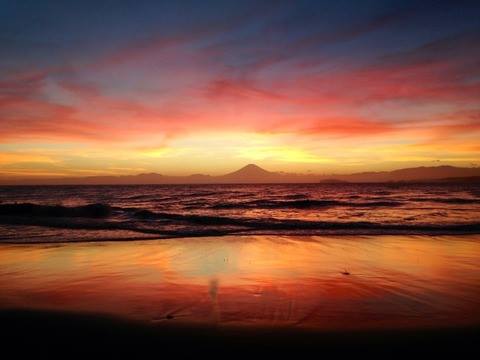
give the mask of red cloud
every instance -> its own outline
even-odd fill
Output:
[[[303,132],[307,134],[323,134],[349,136],[361,136],[382,134],[394,131],[395,127],[390,124],[378,121],[369,120],[361,118],[352,118],[330,118],[317,120],[315,125],[312,127],[304,129]]]
[[[185,73],[196,71],[202,74],[191,83],[162,83],[162,77],[152,69],[146,80],[156,79],[165,86],[162,92],[149,91],[148,96],[127,96],[132,90],[122,83],[122,76],[134,77],[139,70],[136,66],[124,67],[124,63],[133,59],[145,57],[161,50],[198,39],[196,34],[184,34],[176,37],[138,44],[94,62],[98,66],[86,67],[78,71],[101,78],[104,70],[113,70],[120,64],[118,83],[123,92],[122,96],[110,94],[98,83],[79,83],[73,69],[52,69],[48,72],[29,73],[0,82],[0,137],[5,139],[45,137],[102,141],[141,141],[157,135],[169,137],[191,132],[232,130],[297,133],[303,135],[374,136],[397,131],[398,127],[386,120],[390,114],[382,111],[382,104],[390,101],[405,102],[405,123],[416,122],[421,128],[423,120],[408,107],[409,103],[474,104],[480,96],[480,83],[463,81],[466,69],[459,75],[464,59],[458,58],[434,61],[413,61],[410,53],[408,62],[392,61],[360,67],[343,67],[334,71],[313,72],[314,66],[303,68],[296,62],[284,65],[281,71],[272,67],[283,59],[279,54],[268,55],[239,72],[224,67],[217,69],[207,62],[210,48],[199,49],[192,58],[178,65],[178,74],[182,76],[185,65],[193,64]],[[74,103],[66,105],[46,99],[42,90],[46,79],[51,75],[62,89],[69,92],[75,99]],[[446,132],[458,133],[476,128],[478,121],[460,120],[449,125],[443,125]],[[373,114],[368,111],[373,105],[380,109]],[[436,132],[443,131],[439,123]]]

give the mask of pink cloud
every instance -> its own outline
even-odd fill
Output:
[[[274,54],[270,57],[262,57],[261,66],[246,67],[248,71],[238,74],[223,67],[217,70],[208,59],[212,49],[199,50],[176,64],[172,63],[174,74],[166,80],[164,74],[155,68],[140,70],[134,60],[147,58],[153,54],[165,51],[174,59],[178,55],[170,50],[197,39],[196,34],[185,34],[174,38],[163,38],[132,45],[100,59],[81,69],[52,69],[48,72],[28,73],[0,82],[0,113],[2,125],[0,136],[5,139],[45,137],[99,141],[148,141],[149,137],[161,136],[169,138],[192,132],[213,131],[231,131],[287,132],[313,136],[334,135],[345,137],[362,136],[367,137],[400,131],[398,126],[387,120],[390,114],[382,110],[383,103],[390,101],[406,102],[404,124],[410,121],[421,127],[423,121],[432,121],[420,117],[408,106],[408,102],[419,103],[426,102],[454,104],[474,104],[480,96],[480,84],[473,82],[468,83],[455,78],[459,60],[428,62],[388,63],[359,67],[348,66],[336,71],[311,73],[312,65],[306,69],[298,68],[298,63],[284,64],[282,70],[268,72],[279,60]],[[69,93],[76,100],[71,104],[65,105],[45,97],[44,85],[47,78],[52,78],[60,88]],[[162,85],[160,91],[154,87],[147,92],[134,93],[122,80],[137,77],[139,82]],[[477,120],[466,121],[462,116],[456,123],[444,126],[445,132],[458,133],[476,128]],[[106,71],[118,75],[118,87],[106,88],[102,77]],[[364,112],[374,105],[381,110],[367,117]],[[192,80],[175,82],[175,77],[182,80],[182,76]],[[90,81],[78,81],[86,74]],[[443,131],[439,123],[436,132]],[[226,47],[217,51],[228,51]]]

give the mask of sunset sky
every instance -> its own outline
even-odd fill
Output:
[[[344,173],[446,164],[471,167],[480,165],[480,3],[476,1],[193,1],[0,1],[0,176],[82,176],[101,174],[132,174],[150,172],[177,175],[196,173],[220,174],[235,170],[249,162],[273,171],[328,173]]]

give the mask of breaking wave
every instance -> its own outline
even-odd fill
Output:
[[[58,205],[42,205],[30,203],[15,203],[11,204],[0,204],[0,216],[17,216],[40,217],[72,217],[95,218],[101,218],[108,217],[111,213],[111,207],[108,205],[95,203],[82,206],[69,207]]]
[[[20,204],[0,204],[0,224],[15,226],[29,226],[98,231],[125,231],[162,237],[200,236],[238,234],[300,234],[305,235],[340,234],[468,234],[480,232],[480,222],[438,224],[428,223],[386,223],[371,221],[316,221],[300,219],[288,219],[222,216],[186,213],[158,212],[145,209],[126,207],[115,207],[104,204],[93,204],[71,207],[57,205],[53,206],[27,203]]]

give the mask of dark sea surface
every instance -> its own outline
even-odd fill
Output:
[[[0,242],[63,242],[105,240],[129,240],[167,237],[266,234],[300,235],[415,234],[480,234],[480,184],[276,184],[272,185],[153,185],[119,186],[0,186]]]

